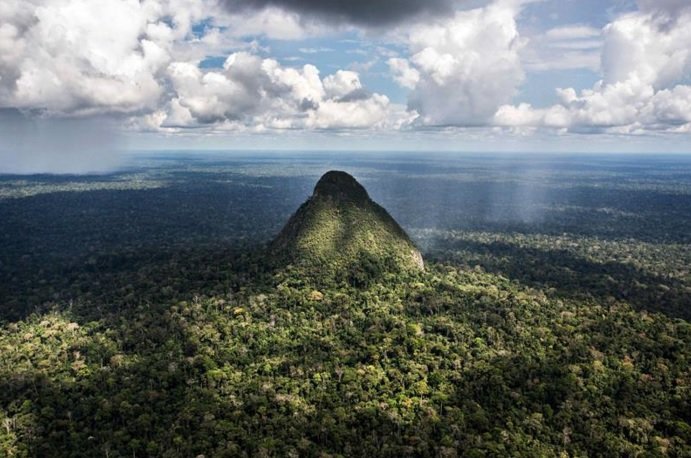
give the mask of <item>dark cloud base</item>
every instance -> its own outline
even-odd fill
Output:
[[[459,1],[451,0],[309,0],[221,0],[222,4],[230,11],[255,10],[273,6],[296,12],[302,15],[311,16],[334,22],[342,22],[373,26],[386,25],[396,23],[412,17],[424,15],[438,15],[450,12]]]

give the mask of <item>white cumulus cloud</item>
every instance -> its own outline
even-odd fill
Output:
[[[688,26],[691,21],[691,8],[688,2],[670,0],[659,2],[640,1],[640,11],[625,14],[606,26],[603,31],[604,44],[601,58],[603,78],[590,89],[578,92],[571,88],[559,90],[561,104],[537,110],[526,103],[518,106],[506,105],[500,107],[495,116],[495,122],[500,125],[511,126],[544,126],[578,130],[610,131],[619,133],[638,132],[649,130],[686,131],[682,126],[691,122],[691,87],[688,80],[691,75],[691,30]]]
[[[324,34],[328,29],[318,22],[303,18],[297,13],[283,10],[276,7],[268,7],[257,10],[240,10],[217,16],[219,21],[224,25],[228,34],[239,37],[260,35],[270,38],[284,40],[298,40],[313,36]]]
[[[177,46],[189,37],[193,23],[204,18],[213,3],[205,0],[98,0],[4,0],[0,6],[0,106],[27,109],[37,109],[52,114],[64,115],[143,111],[155,108],[165,90],[160,75],[177,51]],[[189,54],[189,45],[183,50]]]
[[[245,128],[259,130],[270,128],[354,128],[398,126],[416,116],[392,104],[386,96],[367,92],[355,71],[338,71],[322,80],[318,69],[312,65],[295,68],[282,66],[274,59],[260,57],[251,52],[232,52],[221,69],[201,69],[200,62],[207,56],[227,53],[228,48],[254,48],[251,44],[234,41],[237,37],[260,34],[280,39],[294,39],[319,32],[319,24],[303,20],[295,13],[287,13],[276,8],[230,12],[220,7],[216,0],[7,0],[0,3],[0,107],[19,109],[58,117],[128,114],[131,127],[146,129],[200,127]]]
[[[457,12],[451,17],[417,25],[405,36],[411,54],[408,59],[394,58],[387,61],[395,79],[403,87],[412,88],[409,97],[409,107],[420,114],[420,122],[429,125],[479,125],[487,122],[501,105],[510,101],[524,78],[519,53],[522,44],[517,30],[515,18],[519,8],[518,2],[498,1],[484,7]]]
[[[207,126],[224,128],[277,129],[330,129],[398,127],[412,121],[416,114],[407,113],[403,108],[390,103],[388,97],[380,94],[371,94],[364,88],[357,72],[341,70],[322,79],[316,67],[308,64],[300,68],[283,67],[274,59],[263,58],[247,52],[237,52],[228,57],[222,70],[204,71],[194,64],[183,62],[172,62],[167,69],[175,96],[165,109],[152,116],[148,116],[144,121],[148,127],[174,128]]]
[[[420,80],[420,72],[415,68],[413,68],[408,60],[403,58],[392,57],[387,62],[396,82],[401,86],[408,89],[414,89]]]

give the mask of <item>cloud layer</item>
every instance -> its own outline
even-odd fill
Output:
[[[223,15],[216,2],[209,0],[106,0],[98,2],[83,0],[8,0],[0,9],[0,106],[33,111],[45,116],[83,116],[104,114],[130,116],[129,125],[136,128],[171,130],[212,126],[221,129],[292,129],[397,128],[416,115],[391,104],[387,96],[369,92],[363,86],[357,73],[341,70],[323,78],[314,64],[296,68],[284,67],[275,60],[246,52],[235,52],[229,55],[222,69],[204,70],[198,65],[208,53],[237,46],[227,28],[236,24],[237,17]],[[260,26],[275,10],[259,11],[237,34]],[[296,18],[289,16],[280,18],[281,34],[302,33],[290,27],[300,27]],[[212,17],[222,25],[205,27],[202,32],[193,30],[193,26]]]
[[[420,122],[426,125],[482,125],[487,123],[499,106],[510,101],[524,78],[519,56],[521,44],[515,21],[517,6],[509,2],[497,2],[489,6],[460,12],[447,19],[418,25],[406,36],[410,53],[409,59],[393,58],[388,61],[397,83],[412,90],[409,96],[409,107],[420,114]]]
[[[691,132],[691,7],[688,0],[638,0],[637,10],[620,15],[603,28],[569,23],[535,31],[521,25],[522,13],[533,0],[388,0],[384,1],[290,0],[6,0],[0,3],[0,108],[20,110],[26,115],[44,118],[108,117],[133,130],[175,132],[373,129],[383,131],[477,127],[588,133]],[[365,61],[324,65],[317,62],[323,45],[296,41],[294,61],[272,57],[271,39],[288,41],[339,34],[348,29]],[[559,102],[546,107],[521,98],[524,82],[537,74],[566,71],[600,73],[600,81],[585,90],[569,87],[557,89]],[[382,79],[401,88],[402,96],[382,85]],[[209,56],[217,60],[215,65],[204,65]]]
[[[526,103],[518,105],[503,105],[496,114],[495,121],[498,125],[515,126],[543,126],[588,132],[639,133],[649,131],[689,132],[691,120],[691,88],[689,81],[691,70],[691,6],[685,1],[666,0],[662,2],[640,1],[641,10],[618,18],[603,29],[604,44],[601,58],[603,78],[590,89],[578,91],[572,88],[559,89],[560,104],[538,110]]]
[[[234,12],[246,10],[263,10],[268,7],[276,7],[290,11],[309,17],[316,17],[333,22],[343,22],[371,26],[379,26],[391,24],[422,15],[437,15],[452,12],[455,6],[460,2],[452,0],[350,0],[346,1],[338,0],[222,0],[222,3],[229,12]]]
[[[179,58],[191,59],[203,56],[219,39],[212,31],[201,39],[190,40],[192,25],[206,17],[214,3],[206,0],[103,0],[96,2],[85,0],[5,0],[0,7],[0,106],[42,110],[48,114],[84,115],[107,112],[130,113],[155,109],[167,90],[161,74],[171,60]]]
[[[167,69],[175,96],[164,110],[160,110],[146,118],[150,128],[169,128],[196,127],[212,124],[224,129],[296,129],[397,128],[412,116],[399,107],[392,106],[386,96],[370,93],[363,87],[358,74],[351,71],[340,70],[322,79],[318,69],[310,64],[298,69],[281,66],[275,59],[264,59],[246,52],[231,54],[224,63],[222,71],[203,71],[192,63],[172,62]]]
[[[600,70],[602,46],[602,31],[594,27],[575,24],[553,28],[530,38],[529,45],[524,48],[521,56],[523,64],[527,71],[538,72],[572,70],[586,69],[595,72]]]

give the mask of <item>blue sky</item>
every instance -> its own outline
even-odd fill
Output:
[[[78,146],[80,133],[95,124],[108,133],[108,149],[164,149],[182,145],[186,148],[385,149],[484,151],[494,150],[691,152],[691,3],[686,0],[435,0],[424,2],[401,0],[322,2],[311,0],[106,0],[96,3],[85,0],[11,0],[0,12],[0,159],[7,163],[50,153],[51,144],[60,144],[61,132]],[[105,154],[85,135],[90,154]]]

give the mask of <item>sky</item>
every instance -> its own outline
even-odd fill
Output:
[[[110,165],[115,151],[163,149],[302,149],[448,151],[691,152],[691,0],[196,0],[3,0],[0,4],[0,171],[69,170],[77,161],[84,170]]]

